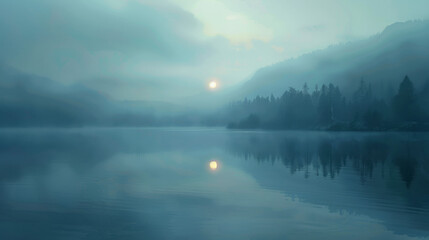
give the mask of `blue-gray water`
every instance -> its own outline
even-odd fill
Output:
[[[166,129],[28,129],[0,131],[0,239],[156,239],[408,239],[429,239],[429,134],[397,133],[353,133],[229,131],[222,129],[170,128]],[[209,168],[209,161],[217,161],[218,167],[215,171]]]

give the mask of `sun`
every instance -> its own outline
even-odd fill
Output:
[[[210,161],[209,166],[211,170],[217,170],[218,166],[218,165],[217,161],[213,160],[214,161]]]
[[[209,87],[212,89],[218,88],[217,87],[217,82],[216,81],[212,81],[209,83]]]

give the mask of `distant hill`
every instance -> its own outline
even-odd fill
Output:
[[[0,127],[65,127],[88,126],[149,126],[172,125],[181,125],[194,124],[196,120],[185,116],[183,108],[171,104],[136,101],[117,101],[84,86],[80,85],[75,85],[67,86],[52,80],[38,76],[25,73],[10,67],[4,65],[0,65]]]
[[[429,21],[412,21],[402,23],[396,23],[389,26],[382,32],[368,39],[334,46],[307,54],[297,58],[287,60],[258,70],[250,80],[244,83],[236,95],[240,98],[251,97],[258,95],[267,96],[271,94],[280,95],[289,87],[302,88],[305,82],[313,89],[316,84],[331,83],[339,86],[344,93],[348,94],[355,90],[362,79],[371,84],[376,89],[375,93],[382,97],[391,97],[397,89],[398,84],[407,74],[418,89],[429,77]]]

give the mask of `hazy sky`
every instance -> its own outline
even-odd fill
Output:
[[[395,22],[429,18],[429,1],[423,0],[225,0],[80,0],[0,0],[0,61],[29,73],[45,76],[67,84],[80,83],[101,91],[117,99],[129,99],[177,101],[186,97],[206,92],[209,79],[216,78],[220,84],[218,91],[242,82],[253,74],[258,68],[335,44],[361,39],[382,31],[386,26]]]

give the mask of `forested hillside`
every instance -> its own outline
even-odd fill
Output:
[[[292,87],[285,91],[281,97],[269,96],[271,97],[257,97],[251,100],[247,99],[233,103],[227,108],[228,115],[240,118],[229,123],[228,127],[250,129],[254,128],[273,129],[303,129],[352,130],[356,131],[371,130],[428,130],[429,116],[429,80],[421,90],[416,90],[413,83],[406,75],[393,97],[389,99],[384,99],[373,93],[378,90],[373,88],[371,84],[362,80],[350,98],[343,94],[338,86],[331,84],[316,85],[312,91],[306,83],[300,91]]]

